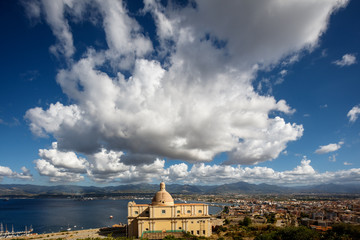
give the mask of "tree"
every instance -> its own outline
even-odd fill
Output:
[[[271,223],[272,224],[276,222],[275,213],[271,213],[267,215],[266,214],[267,223]]]
[[[251,219],[247,216],[246,216],[243,221],[243,225],[246,226],[248,226],[252,223]]]
[[[242,222],[240,219],[239,224],[239,225],[244,226],[248,226],[253,222],[251,220],[247,215],[243,220]]]
[[[285,228],[284,228],[257,236],[254,240],[279,240],[277,239],[286,240],[316,240],[320,239],[319,234],[316,232],[312,230],[305,227],[287,227]]]
[[[325,239],[337,240],[338,239],[360,239],[360,226],[358,225],[354,225],[342,223],[340,223],[332,226],[332,230],[327,232],[325,235]]]

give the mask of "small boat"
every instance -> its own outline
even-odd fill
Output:
[[[113,219],[113,216],[111,215],[108,217],[111,219]]]

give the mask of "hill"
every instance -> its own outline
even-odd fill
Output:
[[[167,184],[167,191],[173,194],[213,194],[217,195],[222,194],[288,194],[295,193],[300,194],[302,193],[307,194],[311,193],[320,194],[326,193],[347,194],[360,194],[360,186],[353,184],[344,185],[338,184],[326,184],[306,186],[296,187],[288,187],[266,184],[253,184],[245,182],[238,182],[236,183],[218,185],[193,185]],[[147,194],[147,193],[151,194],[159,190],[158,184],[133,184],[102,187],[67,185],[45,186],[25,184],[0,184],[0,196],[3,197],[30,196],[56,196],[79,195],[98,195],[107,196],[127,194]]]

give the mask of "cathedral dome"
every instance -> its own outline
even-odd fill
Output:
[[[174,201],[172,197],[165,189],[165,184],[166,183],[162,182],[160,184],[160,191],[158,191],[155,195],[152,200],[152,205],[167,206],[172,206],[174,205]]]

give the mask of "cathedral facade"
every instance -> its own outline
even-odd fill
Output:
[[[160,189],[153,198],[151,204],[137,204],[133,201],[128,203],[128,236],[130,237],[143,238],[145,233],[147,238],[151,238],[151,234],[156,234],[163,233],[165,234],[188,232],[194,235],[209,237],[211,234],[211,227],[210,216],[208,212],[208,205],[201,203],[175,203],[171,195],[165,190],[165,183],[161,182],[160,185]]]

